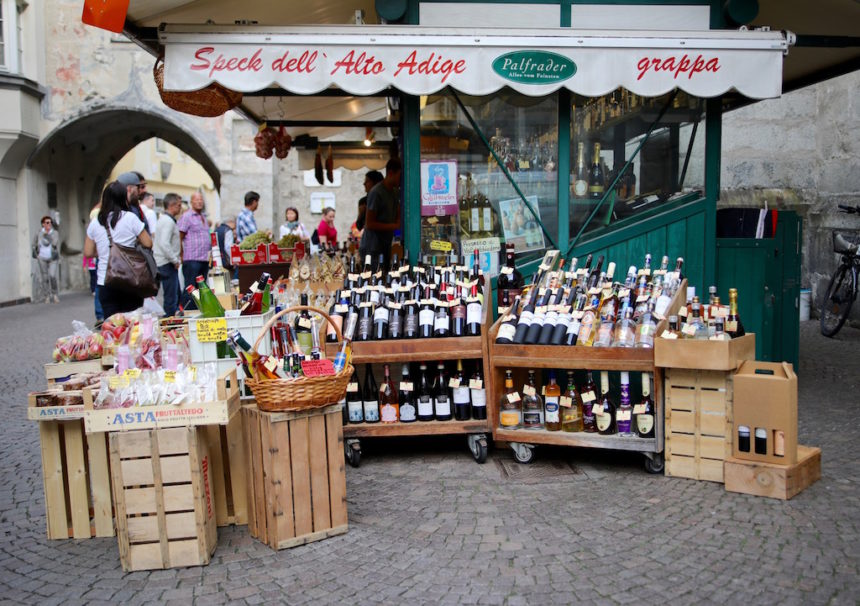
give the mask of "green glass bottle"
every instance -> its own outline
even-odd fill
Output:
[[[198,276],[196,280],[199,296],[199,307],[202,318],[217,318],[225,316],[225,312],[223,307],[202,276]],[[230,352],[226,341],[220,341],[216,343],[217,352],[216,354],[218,359],[224,359],[230,357]]]

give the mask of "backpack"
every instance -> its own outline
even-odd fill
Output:
[[[311,236],[311,243],[317,246],[319,246],[320,242],[319,240],[318,229],[315,229]]]

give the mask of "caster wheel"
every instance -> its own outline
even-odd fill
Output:
[[[486,462],[488,454],[488,446],[486,438],[479,438],[481,439],[475,440],[471,448],[473,457],[477,463],[482,464]]]
[[[655,474],[663,473],[664,469],[664,457],[662,453],[660,454],[656,454],[652,457],[646,456],[644,460],[644,465],[645,469],[648,473]]]
[[[347,462],[353,467],[357,469],[360,465],[361,459],[361,449],[359,443],[352,443],[346,445],[345,453]]]
[[[515,458],[520,464],[527,464],[533,461],[534,455],[534,446],[516,443],[511,443],[511,448],[514,450]]]

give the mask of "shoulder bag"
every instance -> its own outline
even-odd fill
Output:
[[[152,252],[138,244],[134,247],[123,246],[113,242],[109,227],[106,230],[110,243],[110,249],[105,278],[105,286],[145,298],[156,296],[158,292],[158,283],[156,278],[157,268]]]

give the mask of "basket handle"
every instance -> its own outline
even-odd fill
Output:
[[[329,314],[323,310],[310,306],[302,306],[300,305],[287,308],[282,310],[276,314],[265,324],[253,345],[252,349],[256,352],[258,346],[271,327],[278,319],[287,314],[293,312],[306,310],[317,313],[325,318],[334,328],[339,342],[343,341],[343,337],[341,329],[333,321]]]

